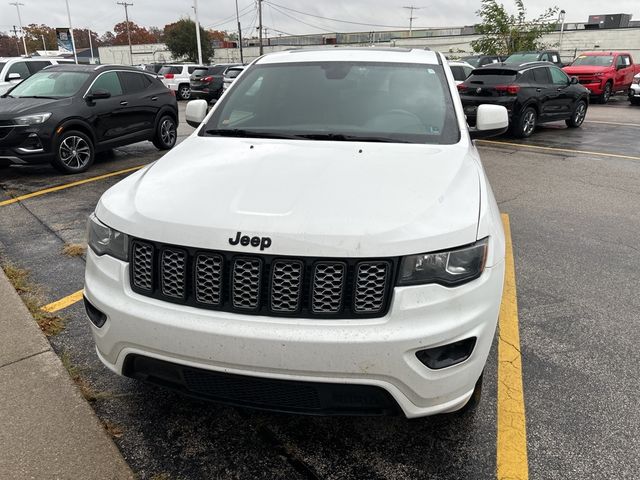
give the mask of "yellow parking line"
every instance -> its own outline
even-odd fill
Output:
[[[526,427],[519,331],[514,260],[509,217],[503,213],[502,218],[505,230],[506,244],[505,275],[504,289],[499,319],[498,356],[497,440],[497,459],[496,464],[498,480],[528,480],[528,467]]]
[[[477,140],[478,143],[494,145],[504,145],[522,148],[536,149],[540,150],[570,153],[577,154],[581,154],[601,156],[613,158],[629,159],[634,160],[640,160],[640,156],[633,156],[600,152],[587,151],[553,147],[549,147],[511,142],[487,140]]]
[[[0,201],[0,207],[12,204],[31,198],[62,190],[81,185],[97,181],[111,177],[135,171],[140,169],[147,165],[141,165],[134,167],[125,169],[94,177],[89,178],[41,190],[2,201]]]
[[[40,308],[42,310],[49,313],[54,313],[58,311],[68,307],[76,303],[82,299],[83,295],[83,290],[80,290],[59,300],[51,303]]]

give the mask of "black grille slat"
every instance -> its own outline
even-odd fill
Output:
[[[282,257],[260,254],[244,254],[220,251],[208,251],[190,247],[168,245],[140,239],[132,239],[130,254],[130,281],[132,290],[136,293],[169,302],[205,309],[272,316],[333,319],[381,317],[389,309],[398,262],[397,258],[379,259],[335,259],[304,257]]]
[[[244,310],[256,310],[260,304],[260,297],[262,269],[262,263],[260,259],[252,258],[239,258],[234,261],[232,272],[232,290],[231,295],[234,308]]]
[[[382,310],[384,306],[384,301],[388,278],[389,266],[388,262],[362,262],[357,265],[356,271],[354,301],[353,299],[354,310],[358,313],[376,313]]]
[[[196,299],[199,303],[217,306],[222,304],[223,260],[222,255],[212,254],[198,254],[195,261],[195,293]]]
[[[132,249],[132,277],[134,286],[145,291],[151,292],[153,287],[153,261],[154,247],[148,243],[134,242]]]
[[[272,264],[271,289],[271,297],[270,295],[271,309],[275,312],[283,312],[290,313],[297,312],[300,306],[304,267],[302,263],[298,261],[292,261],[278,260]]]
[[[161,288],[164,295],[175,298],[184,298],[186,290],[186,267],[187,257],[186,252],[174,249],[163,249],[161,257]]]
[[[322,262],[315,265],[313,278],[311,308],[314,313],[321,313],[330,314],[340,312],[342,308],[344,299],[344,289],[346,281],[346,264],[339,262]]]

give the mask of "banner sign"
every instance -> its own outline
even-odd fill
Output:
[[[56,28],[56,33],[58,49],[61,54],[69,53],[73,53],[73,45],[71,37],[70,28]]]

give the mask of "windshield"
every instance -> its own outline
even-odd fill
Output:
[[[450,66],[454,79],[457,81],[464,81],[468,77],[472,70],[470,67],[461,65],[452,65]]]
[[[182,70],[182,67],[174,66],[164,66],[159,70],[158,75],[175,74],[181,74]]]
[[[539,54],[534,52],[534,53],[515,54],[511,55],[507,58],[505,63],[520,63],[536,61],[538,60]]]
[[[41,71],[26,79],[9,92],[11,97],[31,97],[60,98],[73,96],[79,91],[88,78],[90,74],[85,72],[67,71]]]
[[[302,62],[277,64],[255,65],[248,69],[217,107],[213,115],[201,131],[202,135],[292,138],[320,140],[397,142],[443,144],[457,143],[460,137],[452,99],[441,65],[356,62]]]
[[[478,67],[480,59],[479,57],[466,57],[462,59],[462,60],[468,63],[474,67]]]
[[[238,76],[242,71],[244,69],[228,69],[225,75],[228,78],[234,78]]]
[[[591,55],[587,56],[583,55],[576,58],[572,64],[572,66],[592,66],[607,67],[612,65],[613,61],[613,56],[607,55]]]

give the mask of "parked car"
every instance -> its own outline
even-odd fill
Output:
[[[456,84],[462,83],[470,74],[475,68],[467,62],[450,60],[448,63],[451,69]]]
[[[640,105],[640,73],[635,75],[631,86],[629,92],[629,99],[632,105]]]
[[[227,90],[245,68],[245,66],[239,65],[241,66],[230,67],[225,73],[223,81],[223,91]]]
[[[42,57],[24,58],[26,57],[0,57],[0,96],[11,88],[32,75],[46,67],[57,64],[74,63],[72,60],[62,59],[54,59]]]
[[[207,67],[201,67],[194,70],[190,78],[190,85],[192,97],[204,99],[208,101],[219,98],[223,91],[223,78],[228,69],[240,64],[229,63],[224,64],[218,64]]]
[[[27,164],[49,162],[62,173],[77,173],[85,171],[92,165],[96,152],[146,140],[152,141],[159,150],[166,150],[175,146],[178,121],[177,105],[174,93],[166,89],[156,76],[132,67],[116,66],[103,66],[57,65],[41,70],[13,88],[0,98],[0,163]]]
[[[463,57],[461,60],[469,64],[475,68],[478,68],[488,64],[499,63],[503,62],[506,57],[494,55],[474,55],[472,56]]]
[[[189,64],[175,64],[173,65],[163,65],[158,72],[157,72],[165,86],[176,93],[178,100],[187,100],[191,97],[190,82],[190,75],[198,68],[203,68],[199,65]]]
[[[523,138],[531,135],[539,123],[564,120],[569,128],[576,128],[581,126],[585,118],[589,104],[589,92],[584,86],[580,85],[575,77],[570,78],[559,68],[547,62],[529,62],[519,65],[506,63],[475,69],[472,73],[458,88],[467,118],[471,124],[475,124],[478,106],[485,104],[505,105],[509,113],[510,125],[513,135]]]
[[[141,65],[142,69],[149,72],[157,74],[164,65],[163,63],[153,63],[149,64],[145,64]]]
[[[515,64],[522,64],[527,62],[546,61],[554,64],[559,67],[565,66],[561,59],[559,52],[554,50],[545,50],[543,51],[528,51],[516,52],[508,56],[504,62],[504,63]]]
[[[189,101],[185,118],[199,129],[172,152],[106,191],[90,219],[84,295],[99,358],[114,372],[219,402],[278,411],[338,414],[403,412],[409,418],[470,408],[479,400],[483,371],[494,337],[502,296],[505,242],[500,214],[472,138],[504,131],[509,122],[502,106],[482,105],[477,112],[477,127],[468,130],[453,81],[448,80],[445,56],[429,50],[340,49],[277,52],[258,58],[208,113],[206,100]]]
[[[590,90],[591,94],[597,97],[599,103],[606,104],[612,95],[619,93],[627,93],[636,74],[640,72],[640,65],[635,64],[630,53],[626,52],[586,52],[579,55],[570,66],[565,67],[564,71],[569,75],[577,76],[581,84]]]

